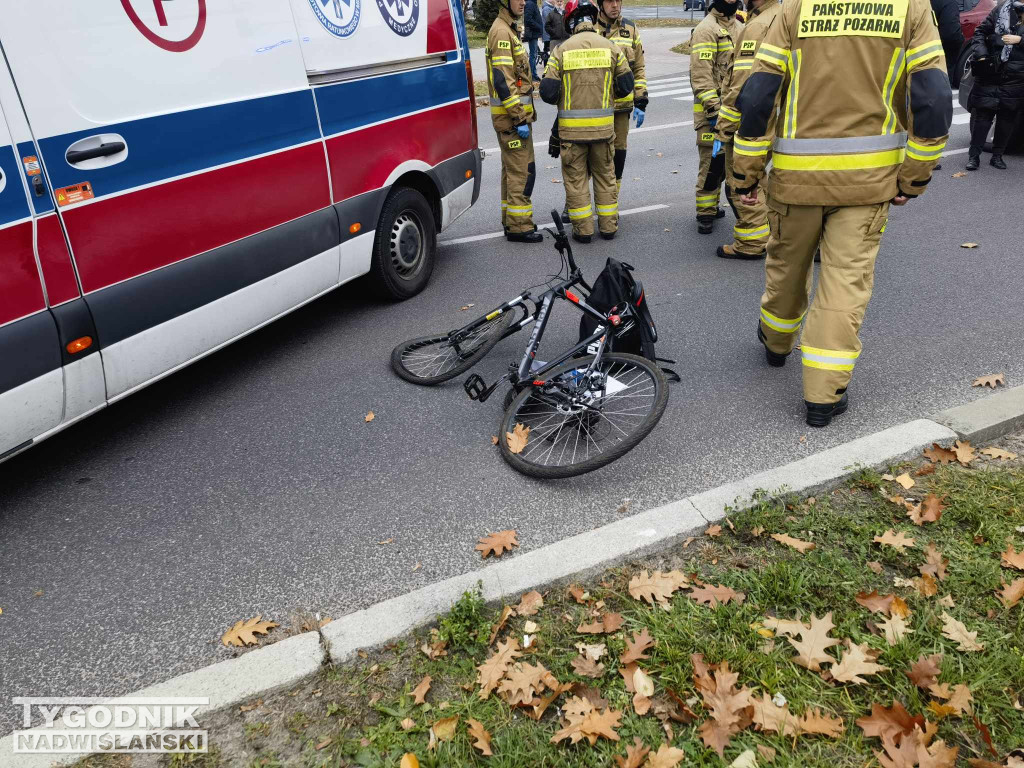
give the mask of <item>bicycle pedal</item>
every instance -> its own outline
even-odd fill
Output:
[[[471,374],[465,381],[463,385],[465,391],[470,399],[476,401],[483,401],[487,392],[487,387],[485,381],[477,374]]]

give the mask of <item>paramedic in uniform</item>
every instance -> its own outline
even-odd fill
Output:
[[[529,56],[519,37],[517,23],[524,10],[526,0],[500,0],[499,12],[489,31],[485,52],[489,86],[491,116],[501,153],[501,192],[502,222],[506,238],[511,241],[537,243],[544,239],[533,223],[531,198],[536,176],[531,124],[536,120],[532,96],[533,86]]]
[[[643,48],[635,23],[622,17],[622,0],[598,0],[600,11],[597,28],[604,37],[617,44],[626,58],[634,77],[634,88],[626,96],[615,99],[614,129],[615,133],[614,160],[616,183],[620,192],[627,147],[627,139],[631,115],[639,129],[643,124],[648,104],[648,97]]]
[[[699,233],[708,235],[712,232],[714,219],[724,217],[724,211],[718,207],[723,174],[711,174],[712,164],[713,133],[733,58],[733,48],[743,26],[735,16],[739,5],[738,0],[713,0],[711,12],[696,26],[691,37],[690,82],[694,98],[694,128],[696,132],[699,166],[696,184],[696,215]]]
[[[807,424],[821,428],[848,408],[847,388],[862,347],[858,335],[872,290],[875,261],[891,204],[902,205],[924,192],[945,145],[953,114],[943,49],[928,0],[887,0],[869,3],[786,0],[760,47],[753,70],[739,96],[740,127],[734,138],[735,184],[745,203],[753,204],[771,147],[773,164],[767,187],[771,235],[767,249],[765,293],[762,298],[758,332],[770,365],[783,366],[802,325],[801,349]],[[813,304],[807,309],[813,257],[820,240],[821,268]],[[781,108],[773,138],[769,133],[770,117]]]
[[[617,230],[618,211],[614,161],[614,101],[634,91],[634,79],[626,58],[618,46],[601,36],[594,28],[600,12],[591,0],[568,0],[565,9],[565,24],[571,36],[551,54],[545,76],[540,85],[540,95],[545,102],[558,105],[557,127],[564,185],[574,239],[580,242],[590,242],[593,232],[593,208],[591,204],[589,177],[593,177],[594,195],[601,237],[612,240]]]
[[[725,174],[726,194],[737,220],[733,230],[733,243],[717,247],[716,254],[719,258],[753,260],[765,258],[769,231],[766,206],[762,194],[753,206],[746,205],[734,191],[736,186],[733,171],[734,160],[732,138],[738,128],[741,115],[736,106],[738,96],[743,85],[751,73],[758,48],[774,21],[780,6],[778,0],[750,0],[747,20],[737,41],[731,71],[726,81],[715,130],[716,138],[713,150],[715,156],[720,151],[725,151]],[[773,134],[774,116],[770,120],[766,133]]]

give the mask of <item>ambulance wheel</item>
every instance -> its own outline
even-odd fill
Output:
[[[376,233],[370,271],[371,279],[382,293],[395,299],[404,300],[417,294],[426,286],[435,265],[437,243],[435,223],[430,205],[421,193],[408,187],[401,187],[390,194],[384,205]]]

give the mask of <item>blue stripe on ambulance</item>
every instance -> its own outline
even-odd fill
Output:
[[[30,214],[20,176],[20,162],[14,152],[13,145],[0,146],[0,171],[6,181],[3,189],[0,193],[0,226],[19,220],[27,218]]]

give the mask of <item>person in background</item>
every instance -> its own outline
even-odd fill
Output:
[[[553,10],[550,11],[545,22],[545,29],[550,39],[550,47],[552,51],[561,42],[569,38],[565,27],[563,10],[564,8],[564,0],[556,0],[556,4]]]
[[[555,8],[555,0],[543,0],[541,8],[543,49],[541,53],[541,61],[543,66],[546,67],[547,61],[550,54],[551,42],[550,33],[547,26],[547,20],[550,14]]]
[[[975,47],[975,60],[973,67],[975,82],[969,97],[969,106],[972,112],[972,129],[967,170],[974,171],[979,168],[981,153],[994,119],[996,123],[990,165],[1000,170],[1006,170],[1003,153],[1014,131],[1024,99],[1024,45],[1022,41],[1022,18],[1024,14],[1024,3],[1019,0],[1005,0],[994,9],[975,31],[972,42]]]
[[[536,81],[540,80],[537,69],[537,64],[539,56],[539,48],[538,41],[542,38],[544,30],[542,16],[536,0],[526,0],[525,9],[523,18],[524,24],[524,39],[528,45],[532,80]]]
[[[947,72],[952,76],[956,69],[960,54],[964,46],[965,41],[960,23],[960,12],[957,0],[931,0],[931,5],[939,31],[939,35],[945,55]]]

